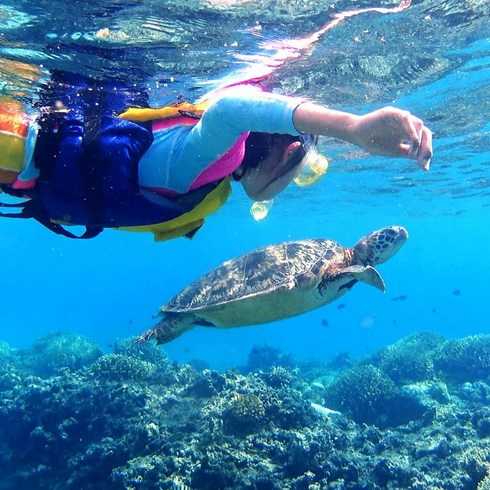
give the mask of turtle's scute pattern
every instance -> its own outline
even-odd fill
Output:
[[[226,262],[221,266],[205,275],[199,280],[191,284],[169,302],[162,307],[162,311],[175,312],[193,311],[217,306],[254,295],[267,293],[282,288],[292,288],[296,283],[296,279],[303,274],[311,271],[316,275],[320,266],[336,257],[341,261],[343,257],[343,248],[335,242],[328,240],[313,239],[285,243],[265,247]]]

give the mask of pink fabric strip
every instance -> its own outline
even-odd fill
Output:
[[[202,172],[190,185],[189,190],[193,190],[207,184],[221,179],[228,176],[239,167],[243,160],[245,152],[245,142],[250,132],[244,132],[238,139],[232,147],[223,155]],[[165,197],[175,197],[179,195],[176,191],[162,187],[150,187],[144,186],[143,189],[150,191]]]
[[[18,179],[17,179],[12,183],[11,187],[14,189],[31,189],[35,186],[37,179],[38,178],[34,178],[29,180],[25,181]]]
[[[250,133],[246,132],[241,134],[241,135],[230,149],[217,160],[204,170],[190,185],[189,190],[195,189],[211,182],[213,182],[228,176],[238,168],[242,162],[245,154],[245,142]]]

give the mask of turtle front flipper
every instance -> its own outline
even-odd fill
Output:
[[[380,274],[374,267],[370,266],[353,265],[340,270],[337,277],[344,274],[352,277],[352,281],[350,281],[342,285],[339,289],[344,288],[350,289],[357,281],[363,282],[376,288],[384,292],[386,289],[385,284]]]
[[[194,327],[194,320],[193,315],[186,314],[164,313],[164,316],[162,320],[152,328],[142,333],[135,341],[135,343],[140,344],[153,339],[157,339],[157,345],[167,343]]]

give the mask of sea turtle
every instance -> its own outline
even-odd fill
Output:
[[[399,226],[390,226],[374,232],[364,237],[352,248],[345,248],[333,241],[322,239],[308,239],[267,246],[228,261],[189,285],[161,308],[158,315],[164,317],[155,327],[141,334],[135,342],[139,343],[155,338],[158,344],[167,343],[195,326],[227,328],[266,323],[297,315],[322,306],[335,300],[347,292],[360,280],[385,292],[385,285],[380,275],[373,266],[386,261],[397,253],[408,237],[406,229]]]

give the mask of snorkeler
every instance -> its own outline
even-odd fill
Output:
[[[403,110],[388,107],[363,115],[337,111],[301,98],[285,96],[266,91],[258,82],[253,81],[222,88],[197,105],[181,102],[159,110],[148,109],[141,94],[121,87],[99,86],[89,80],[58,73],[54,81],[61,90],[55,106],[48,111],[44,107],[37,122],[30,121],[18,103],[4,101],[0,115],[2,150],[0,157],[0,187],[5,193],[30,199],[18,213],[4,213],[5,216],[32,217],[57,233],[73,236],[62,224],[74,224],[87,226],[84,238],[96,236],[105,227],[139,231],[153,231],[157,240],[192,235],[203,223],[206,216],[220,207],[229,195],[229,180],[240,181],[249,197],[258,201],[271,199],[285,188],[300,171],[317,135],[332,137],[354,144],[374,155],[411,158],[424,170],[428,170],[432,156],[431,132],[420,119]]]
[[[432,156],[432,133],[420,119],[403,110],[386,107],[361,116],[333,110],[302,98],[280,95],[268,90],[265,82],[276,68],[308,49],[325,33],[344,19],[367,12],[396,13],[410,6],[410,0],[403,0],[398,7],[361,9],[339,13],[320,29],[304,37],[272,44],[277,53],[264,64],[253,64],[253,75],[243,76],[209,93],[194,105],[180,100],[173,105],[157,109],[148,109],[147,94],[122,83],[105,83],[63,72],[54,72],[41,97],[35,120],[26,115],[21,103],[0,98],[0,189],[7,194],[29,199],[22,203],[0,204],[4,207],[18,207],[17,212],[0,214],[7,217],[34,218],[54,232],[73,238],[92,238],[107,227],[133,231],[151,231],[158,242],[181,236],[191,237],[202,226],[206,217],[221,207],[231,192],[230,181],[240,181],[249,197],[256,201],[270,200],[301,174],[312,161],[321,159],[314,146],[318,135],[337,138],[355,145],[374,155],[414,159],[423,170],[428,170]],[[63,225],[85,225],[86,232],[77,237]]]

